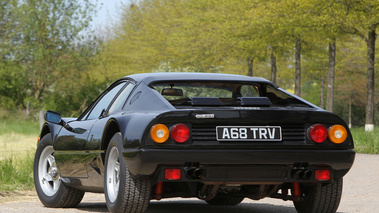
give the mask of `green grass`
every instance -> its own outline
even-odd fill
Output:
[[[34,154],[29,154],[25,156],[17,156],[9,157],[0,161],[0,191],[28,190],[33,189],[34,185],[33,178],[33,166]]]
[[[0,120],[0,160],[13,156],[25,156],[28,152],[32,152],[36,149],[37,141],[39,134],[39,125],[37,121],[25,120]]]
[[[353,136],[355,147],[355,151],[359,153],[374,154],[379,154],[379,127],[377,127],[371,132],[365,132],[364,127],[359,127],[357,128],[353,128],[352,127],[351,132]]]
[[[39,125],[37,121],[23,120],[1,120],[0,123],[0,191],[30,190],[34,188],[33,175],[33,166],[34,154],[36,147],[39,134]]]
[[[0,135],[8,134],[11,133],[15,133],[25,135],[36,135],[38,138],[39,132],[40,130],[38,121],[28,120],[0,120]]]

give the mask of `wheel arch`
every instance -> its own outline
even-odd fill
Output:
[[[58,129],[54,128],[54,125],[46,122],[46,124],[45,122],[41,128],[41,130],[38,142],[45,136],[50,133],[52,138],[51,138],[54,144],[54,136],[57,132],[55,131]]]
[[[42,127],[41,131],[40,138],[42,138],[46,135],[50,133],[51,133],[50,127],[46,122]]]
[[[102,155],[102,159],[104,163],[105,161],[105,152],[111,139],[114,135],[115,133],[120,132],[120,127],[118,121],[114,119],[110,119],[107,123],[103,134],[101,146],[101,150],[105,150],[104,151]]]

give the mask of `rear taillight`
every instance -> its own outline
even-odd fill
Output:
[[[311,126],[309,132],[309,136],[312,140],[313,142],[317,143],[321,143],[325,141],[327,139],[328,135],[328,131],[324,125],[318,124],[314,124],[316,125]]]
[[[169,137],[169,130],[166,125],[161,124],[157,124],[153,126],[150,131],[151,138],[157,143],[164,143]]]
[[[331,142],[338,144],[342,143],[346,140],[347,136],[347,131],[343,126],[339,125],[335,125],[329,128],[329,130],[328,135]]]
[[[322,169],[324,170],[316,170],[315,173],[315,180],[318,181],[329,181],[331,178],[331,174],[330,170],[326,169]]]
[[[190,129],[184,124],[177,124],[173,126],[171,132],[172,137],[175,141],[179,143],[183,143],[187,141],[189,139],[190,135]]]
[[[316,125],[312,125],[309,129],[309,137],[313,142],[318,143],[322,143],[328,138],[332,143],[339,144],[343,143],[346,139],[348,134],[346,128],[341,125],[335,125],[331,126],[328,130],[324,125],[318,124],[314,124]]]
[[[165,180],[180,180],[181,178],[181,170],[179,169],[165,169]]]

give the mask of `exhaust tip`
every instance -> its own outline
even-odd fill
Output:
[[[187,177],[195,179],[201,179],[205,172],[203,172],[205,171],[199,168],[191,167],[192,168],[188,168],[186,171],[186,173]]]

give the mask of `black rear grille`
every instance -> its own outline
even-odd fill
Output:
[[[201,142],[212,142],[217,141],[216,134],[216,126],[248,126],[245,124],[221,124],[217,125],[213,124],[192,124],[192,140],[194,143]],[[282,130],[282,142],[286,144],[290,144],[294,143],[297,144],[301,143],[305,143],[305,124],[271,124],[267,126],[269,126],[281,126]],[[255,125],[256,124],[250,126],[266,126],[268,124],[263,125],[259,124]]]
[[[216,135],[216,125],[208,124],[192,124],[192,141],[195,142],[215,141],[217,140]]]

